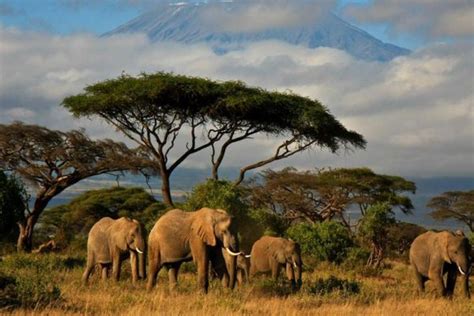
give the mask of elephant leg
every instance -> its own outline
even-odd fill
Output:
[[[424,292],[425,290],[425,286],[426,278],[415,269],[414,273],[415,275],[416,280],[418,288],[420,292]]]
[[[147,285],[147,290],[150,291],[155,285],[158,274],[161,269],[162,266],[161,261],[159,248],[154,249],[150,246],[149,257],[149,271]]]
[[[291,282],[291,285],[293,289],[296,289],[295,275],[293,267],[293,265],[289,263],[286,263],[286,272],[288,280]]]
[[[93,260],[88,258],[87,265],[82,277],[82,280],[84,284],[87,284],[89,277],[91,273],[94,268],[94,264]]]
[[[176,288],[178,281],[178,275],[181,264],[182,263],[174,263],[169,266],[168,270],[169,284],[170,290],[174,290]]]
[[[243,282],[244,282],[243,277],[243,273],[242,269],[238,269],[236,277],[237,277],[237,282],[238,286],[242,286]]]
[[[279,262],[275,260],[274,259],[271,263],[271,267],[272,279],[275,281],[277,281],[279,274],[281,266]]]
[[[112,271],[115,281],[119,281],[120,280],[121,266],[121,262],[120,253],[117,251],[115,251],[112,257],[113,257],[112,262]]]
[[[451,268],[448,270],[446,284],[446,295],[450,297],[454,294],[455,285],[456,283],[457,273],[456,268],[449,267]]]
[[[444,283],[443,277],[441,273],[432,273],[430,276],[430,278],[433,282],[440,296],[445,296],[446,294],[446,289]]]
[[[108,276],[108,269],[109,269],[107,264],[101,264],[101,276],[103,281],[107,280]]]
[[[199,248],[194,250],[193,254],[194,260],[197,266],[198,278],[198,282],[200,290],[207,295],[209,284],[209,257],[208,250],[206,245],[199,245]]]
[[[130,251],[130,263],[131,267],[132,283],[135,284],[138,280],[138,257],[136,253],[132,251]]]

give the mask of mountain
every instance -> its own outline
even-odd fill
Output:
[[[215,51],[219,53],[224,53],[230,50],[241,48],[247,44],[253,42],[267,40],[281,40],[292,44],[305,46],[310,48],[323,47],[335,48],[346,51],[357,58],[367,60],[388,61],[398,56],[409,54],[409,50],[380,41],[364,31],[346,22],[332,12],[298,25],[263,29],[251,31],[222,30],[226,17],[238,14],[242,11],[243,4],[235,2],[209,3],[182,3],[163,5],[141,15],[130,21],[103,35],[108,36],[127,33],[146,33],[152,42],[173,41],[188,43],[206,42],[211,44]],[[221,24],[209,23],[209,20],[221,21]],[[215,17],[220,14],[221,18]]]

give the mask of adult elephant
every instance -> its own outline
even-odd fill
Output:
[[[287,277],[291,282],[293,288],[301,287],[302,281],[302,265],[301,252],[299,244],[291,240],[283,238],[277,237],[264,236],[255,242],[252,247],[250,261],[250,277],[254,276],[258,272],[266,272],[271,271],[273,279],[277,281],[281,267],[286,267]]]
[[[184,262],[193,260],[197,266],[199,286],[203,292],[207,293],[209,281],[209,261],[217,261],[217,255],[222,256],[223,248],[230,256],[226,263],[226,273],[228,277],[227,287],[233,288],[235,284],[236,257],[240,254],[237,249],[236,238],[230,229],[231,217],[226,211],[218,209],[203,208],[194,212],[187,212],[177,209],[169,211],[158,220],[151,231],[148,238],[149,252],[149,272],[147,288],[152,289],[155,285],[157,274],[164,265],[167,269],[171,289],[176,286],[180,266]]]
[[[468,240],[463,234],[458,232],[454,234],[448,231],[438,232],[429,231],[417,237],[412,243],[409,254],[410,262],[414,269],[417,283],[420,290],[423,292],[425,288],[425,283],[428,279],[433,281],[441,296],[451,296],[454,291],[458,271],[463,279],[463,289],[465,297],[470,297],[469,288],[469,277],[471,265],[469,254],[471,247]],[[447,274],[446,285],[443,279],[444,274]]]
[[[93,269],[96,265],[100,265],[102,269],[102,278],[106,280],[111,264],[112,267],[114,279],[118,281],[120,277],[122,260],[128,255],[130,256],[132,282],[134,283],[140,278],[146,278],[145,263],[145,241],[142,226],[138,221],[123,217],[115,220],[106,216],[94,224],[89,233],[87,244],[87,265],[82,278],[84,283],[86,283]]]

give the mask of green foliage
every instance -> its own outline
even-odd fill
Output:
[[[24,186],[21,181],[14,176],[5,174],[1,169],[0,172],[0,242],[11,242],[18,236],[18,229],[17,222],[22,220],[24,217],[25,209],[27,205],[29,197]]]
[[[358,294],[360,291],[360,286],[359,282],[342,279],[336,277],[331,275],[330,277],[326,279],[320,278],[314,282],[308,285],[308,291],[313,294],[318,295],[327,295],[331,293],[336,292],[343,296],[348,296]]]
[[[471,232],[474,232],[474,190],[468,191],[459,191],[445,192],[438,196],[433,197],[426,205],[434,210],[429,214],[435,219],[441,221],[448,219],[452,219],[464,224],[469,228]]]
[[[395,219],[391,211],[391,206],[385,203],[380,203],[372,206],[368,208],[366,214],[362,219],[358,231],[359,235],[365,240],[376,243],[380,242],[387,239],[387,234],[388,230],[391,225],[395,224]]]
[[[312,225],[308,224],[298,224],[290,227],[287,231],[287,236],[298,242],[300,244],[303,254],[325,261],[333,262],[338,264],[345,260],[349,250],[353,245],[353,241],[346,227],[339,223],[334,221],[325,221],[327,222],[317,223]]]
[[[56,281],[52,276],[54,271],[73,268],[78,264],[78,258],[60,257],[53,255],[30,255],[23,254],[6,256],[0,263],[0,307],[12,307],[19,306],[33,308],[45,306],[61,301],[61,292]],[[84,264],[83,259],[80,264]]]
[[[474,232],[470,232],[468,235],[468,238],[471,246],[474,247]]]
[[[262,233],[260,235],[276,236],[280,236],[284,235],[286,231],[289,227],[289,223],[284,219],[276,214],[265,209],[251,209],[249,215],[253,219],[255,223],[254,230]]]
[[[139,220],[144,225],[146,229],[150,229],[159,217],[166,209],[164,205],[154,199],[154,197],[142,188],[134,188],[115,187],[111,188],[88,191],[75,198],[67,204],[55,207],[46,211],[42,220],[42,225],[40,230],[43,234],[54,235],[58,243],[64,242],[63,246],[68,245],[72,242],[81,245],[85,245],[85,241],[90,228],[100,219],[104,217],[118,218],[124,216]]]
[[[352,269],[353,268],[365,266],[366,263],[370,255],[369,251],[363,248],[359,247],[351,247],[347,253],[347,256],[344,262],[344,266]]]

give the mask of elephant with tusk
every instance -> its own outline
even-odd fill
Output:
[[[128,254],[130,257],[132,279],[133,284],[140,278],[146,278],[145,261],[145,250],[146,248],[144,234],[142,226],[138,221],[123,217],[116,220],[106,217],[98,221],[91,229],[88,236],[87,247],[87,264],[86,269],[83,275],[83,282],[86,283],[95,265],[100,265],[102,269],[102,278],[106,279],[111,264],[114,278],[118,281],[120,277],[121,263],[124,255]]]
[[[278,237],[264,236],[255,242],[252,247],[250,261],[250,276],[253,277],[258,272],[266,272],[271,271],[273,280],[277,280],[281,268],[285,266],[288,280],[290,280],[293,288],[300,288],[302,284],[302,265],[301,252],[299,244],[291,240]]]
[[[470,298],[469,287],[469,275],[471,271],[471,259],[469,255],[471,248],[468,240],[461,231],[453,233],[447,231],[439,232],[429,231],[417,237],[413,242],[411,246],[409,255],[411,265],[413,266],[419,290],[423,292],[425,288],[425,282],[429,280],[433,281],[441,296],[453,296],[458,271],[463,280],[463,290],[466,297]],[[447,274],[446,285],[443,279],[444,274]]]
[[[209,262],[214,267],[218,266],[224,286],[233,288],[235,284],[236,262],[239,255],[237,238],[231,230],[231,217],[225,210],[206,208],[193,212],[187,212],[177,209],[169,211],[158,220],[151,231],[148,238],[149,252],[149,272],[147,288],[151,290],[155,285],[157,274],[164,265],[168,270],[170,288],[176,287],[180,265],[184,262],[193,260],[197,267],[199,288],[207,294],[209,279]]]

